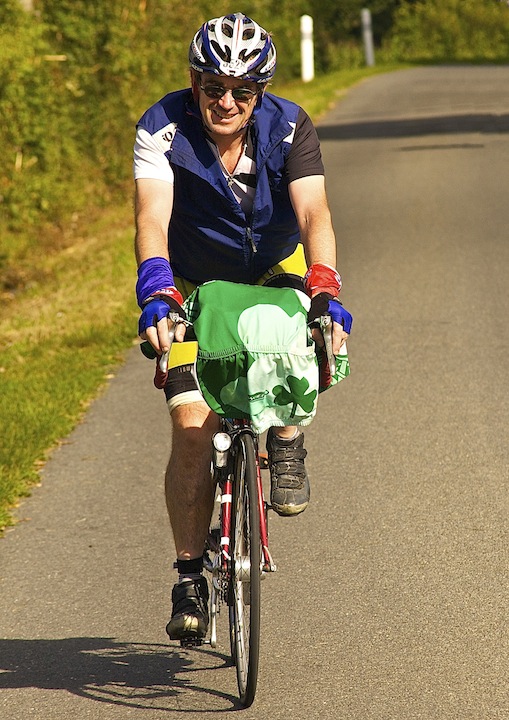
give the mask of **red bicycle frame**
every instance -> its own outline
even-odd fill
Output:
[[[232,480],[229,474],[224,480],[221,487],[221,514],[220,541],[222,564],[223,570],[227,570],[231,558],[230,553],[230,542],[232,507]],[[257,488],[260,522],[259,532],[263,558],[262,567],[262,572],[274,572],[276,568],[269,550],[266,505],[264,497],[259,454],[256,452]],[[246,432],[253,433],[248,420],[234,420],[233,425],[234,430],[239,433]]]

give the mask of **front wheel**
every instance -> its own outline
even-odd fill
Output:
[[[232,559],[231,576],[232,585],[230,615],[230,625],[233,660],[236,666],[240,699],[243,706],[247,707],[252,704],[256,692],[259,658],[261,581],[261,552],[256,453],[255,441],[250,434],[246,433],[239,437],[234,471],[232,501],[232,532],[230,550]]]

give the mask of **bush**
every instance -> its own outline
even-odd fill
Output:
[[[509,9],[505,3],[485,0],[429,0],[414,2],[403,2],[396,14],[390,41],[393,58],[402,61],[417,61],[504,62],[509,59]]]
[[[39,23],[29,24],[22,14],[14,33],[10,23],[0,27],[0,115],[8,120],[2,124],[0,147],[4,170],[0,187],[0,201],[14,224],[35,223],[42,213],[56,220],[55,210],[62,199],[68,203],[67,195],[59,179],[66,174],[66,168],[75,161],[71,133],[70,113],[67,108],[70,93],[66,88],[65,71],[44,39],[43,29]]]

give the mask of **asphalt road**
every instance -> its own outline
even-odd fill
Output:
[[[355,314],[354,333],[349,344],[353,375],[321,398],[319,417],[306,432],[313,501],[302,517],[270,520],[271,546],[280,570],[264,581],[261,667],[257,700],[241,717],[302,720],[508,720],[508,545],[509,309],[507,285],[509,266],[507,171],[509,160],[509,67],[418,68],[372,78],[350,91],[320,127],[344,282],[344,303]],[[169,422],[161,396],[151,386],[151,368],[135,350],[83,422],[51,458],[33,495],[18,511],[22,522],[0,542],[0,716],[2,720],[141,719],[228,717],[237,709],[235,674],[228,662],[225,628],[219,648],[184,651],[166,644],[164,629],[173,579],[173,550],[162,497],[162,477],[170,447]]]

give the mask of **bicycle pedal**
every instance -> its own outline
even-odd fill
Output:
[[[186,638],[180,640],[180,646],[186,649],[190,648],[199,647],[206,642],[204,638]]]
[[[260,469],[268,469],[269,467],[269,463],[268,454],[264,453],[259,453],[259,461]]]

